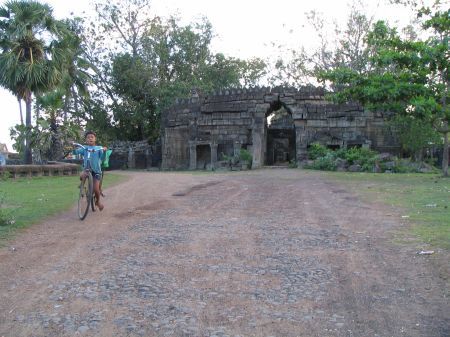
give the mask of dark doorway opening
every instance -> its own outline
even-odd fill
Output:
[[[295,128],[292,116],[285,108],[280,105],[277,110],[271,113],[266,120],[266,143],[265,164],[271,166],[273,165],[278,166],[286,166],[291,162],[296,161],[296,141]]]
[[[197,145],[197,167],[195,168],[203,170],[207,168],[207,167],[211,162],[211,150],[210,145]]]

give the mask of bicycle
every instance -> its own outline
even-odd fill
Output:
[[[80,147],[87,150],[87,167],[83,170],[86,176],[81,180],[79,188],[78,209],[78,216],[80,220],[84,220],[89,212],[90,207],[94,213],[96,203],[93,184],[93,178],[91,169],[90,165],[90,154],[99,150],[89,150],[84,146],[78,143],[73,143],[73,145]],[[103,178],[103,174],[102,172],[101,181]]]

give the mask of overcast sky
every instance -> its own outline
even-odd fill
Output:
[[[196,17],[205,16],[209,19],[217,36],[214,40],[212,46],[213,50],[231,56],[246,59],[253,57],[265,58],[270,55],[278,54],[279,51],[271,48],[271,42],[291,47],[304,46],[312,49],[316,40],[314,32],[305,23],[305,13],[314,10],[321,12],[328,21],[336,21],[344,25],[348,14],[351,0],[341,0],[228,0],[224,1],[202,0],[152,0],[152,7],[155,15],[166,16],[177,11],[186,23],[193,21]],[[7,91],[0,89],[0,143],[6,143],[12,151],[11,141],[9,137],[9,128],[20,122],[17,100]],[[409,20],[411,13],[401,7],[387,6],[388,0],[360,0],[365,4],[367,14],[376,18],[382,18],[404,26]],[[93,7],[90,0],[78,0],[74,1],[60,0],[42,1],[51,5],[57,18],[69,17],[72,12],[78,15],[92,13]],[[6,1],[0,0],[1,5]]]

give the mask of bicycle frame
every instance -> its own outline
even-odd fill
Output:
[[[80,147],[87,151],[86,166],[83,170],[86,174],[82,179],[80,186],[80,191],[78,203],[78,215],[81,221],[86,217],[90,206],[93,212],[95,210],[95,196],[94,192],[92,171],[90,159],[91,158],[91,154],[99,150],[90,150],[81,144],[73,143],[74,146]],[[88,184],[87,189],[85,185],[87,179]],[[84,201],[86,197],[86,204],[84,209]]]

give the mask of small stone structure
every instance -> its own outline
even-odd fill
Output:
[[[355,104],[337,105],[325,100],[324,92],[321,88],[307,87],[299,90],[291,88],[265,88],[234,90],[228,90],[207,95],[194,94],[190,99],[179,100],[162,114],[162,169],[194,169],[215,168],[223,155],[230,156],[238,154],[241,148],[247,149],[253,156],[252,168],[284,162],[293,162],[300,163],[307,158],[307,149],[310,144],[317,142],[332,148],[359,146],[368,147],[385,152],[397,152],[399,148],[391,135],[387,132],[382,114],[365,110],[362,106]],[[278,111],[285,111],[281,118],[277,118],[273,124],[268,121],[269,116],[277,115]]]
[[[161,164],[161,148],[158,142],[151,145],[146,141],[116,141],[107,146],[113,151],[110,158],[110,169],[144,169],[159,168]]]

